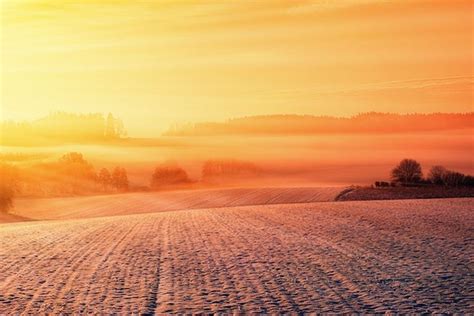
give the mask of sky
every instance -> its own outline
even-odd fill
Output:
[[[367,111],[396,112],[473,112],[473,28],[472,1],[452,1],[316,0],[312,1],[268,0],[215,1],[37,0],[1,0],[1,120],[31,120],[58,110],[72,112],[112,112],[123,119],[130,135],[147,135],[165,130],[173,123],[223,120],[238,116],[271,114],[302,114],[348,116]]]

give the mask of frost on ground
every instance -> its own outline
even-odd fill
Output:
[[[16,223],[0,225],[0,314],[77,313],[99,313],[224,312],[304,312],[308,311],[335,312],[455,312],[474,313],[474,199],[447,199],[443,200],[422,200],[320,203],[254,206],[167,212],[61,221]]]

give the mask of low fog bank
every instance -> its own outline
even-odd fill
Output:
[[[130,139],[99,145],[72,145],[40,147],[12,147],[2,146],[1,163],[14,169],[18,174],[20,196],[54,196],[109,193],[128,190],[137,191],[204,188],[211,187],[297,186],[329,186],[366,185],[376,181],[388,179],[391,168],[403,158],[411,157],[417,159],[427,172],[433,165],[442,165],[449,169],[468,174],[474,173],[473,152],[473,129],[444,132],[423,132],[412,134],[375,135],[371,134],[311,136],[264,136],[166,137],[154,139]],[[77,162],[65,160],[64,155],[73,152],[83,155]],[[74,174],[82,170],[84,177]]]

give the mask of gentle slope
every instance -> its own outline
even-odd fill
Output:
[[[199,210],[46,222],[35,222],[4,225],[0,231],[0,314],[86,313],[125,314],[235,312],[286,312],[381,313],[387,311],[398,313],[471,313],[474,309],[472,294],[474,290],[473,199],[446,199],[442,200],[427,200],[344,202],[256,206]]]

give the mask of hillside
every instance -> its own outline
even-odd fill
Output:
[[[443,198],[474,197],[474,187],[445,187],[437,186],[435,187],[397,187],[381,188],[361,187],[345,190],[337,196],[336,200],[341,201],[373,200],[386,200],[409,199],[422,199]]]
[[[465,313],[472,311],[474,248],[472,241],[474,199],[438,200],[383,201],[254,206],[186,211],[46,222],[36,222],[2,225],[0,232],[0,314],[92,314],[235,313],[301,313],[318,311],[322,313],[374,314]]]
[[[67,219],[136,214],[188,209],[226,207],[248,205],[255,205],[333,201],[342,189],[341,187],[318,188],[293,188],[251,188],[229,189],[195,190],[169,191],[146,193],[135,193],[112,195],[60,198],[30,198],[18,199],[15,204],[14,214],[32,219]]]

